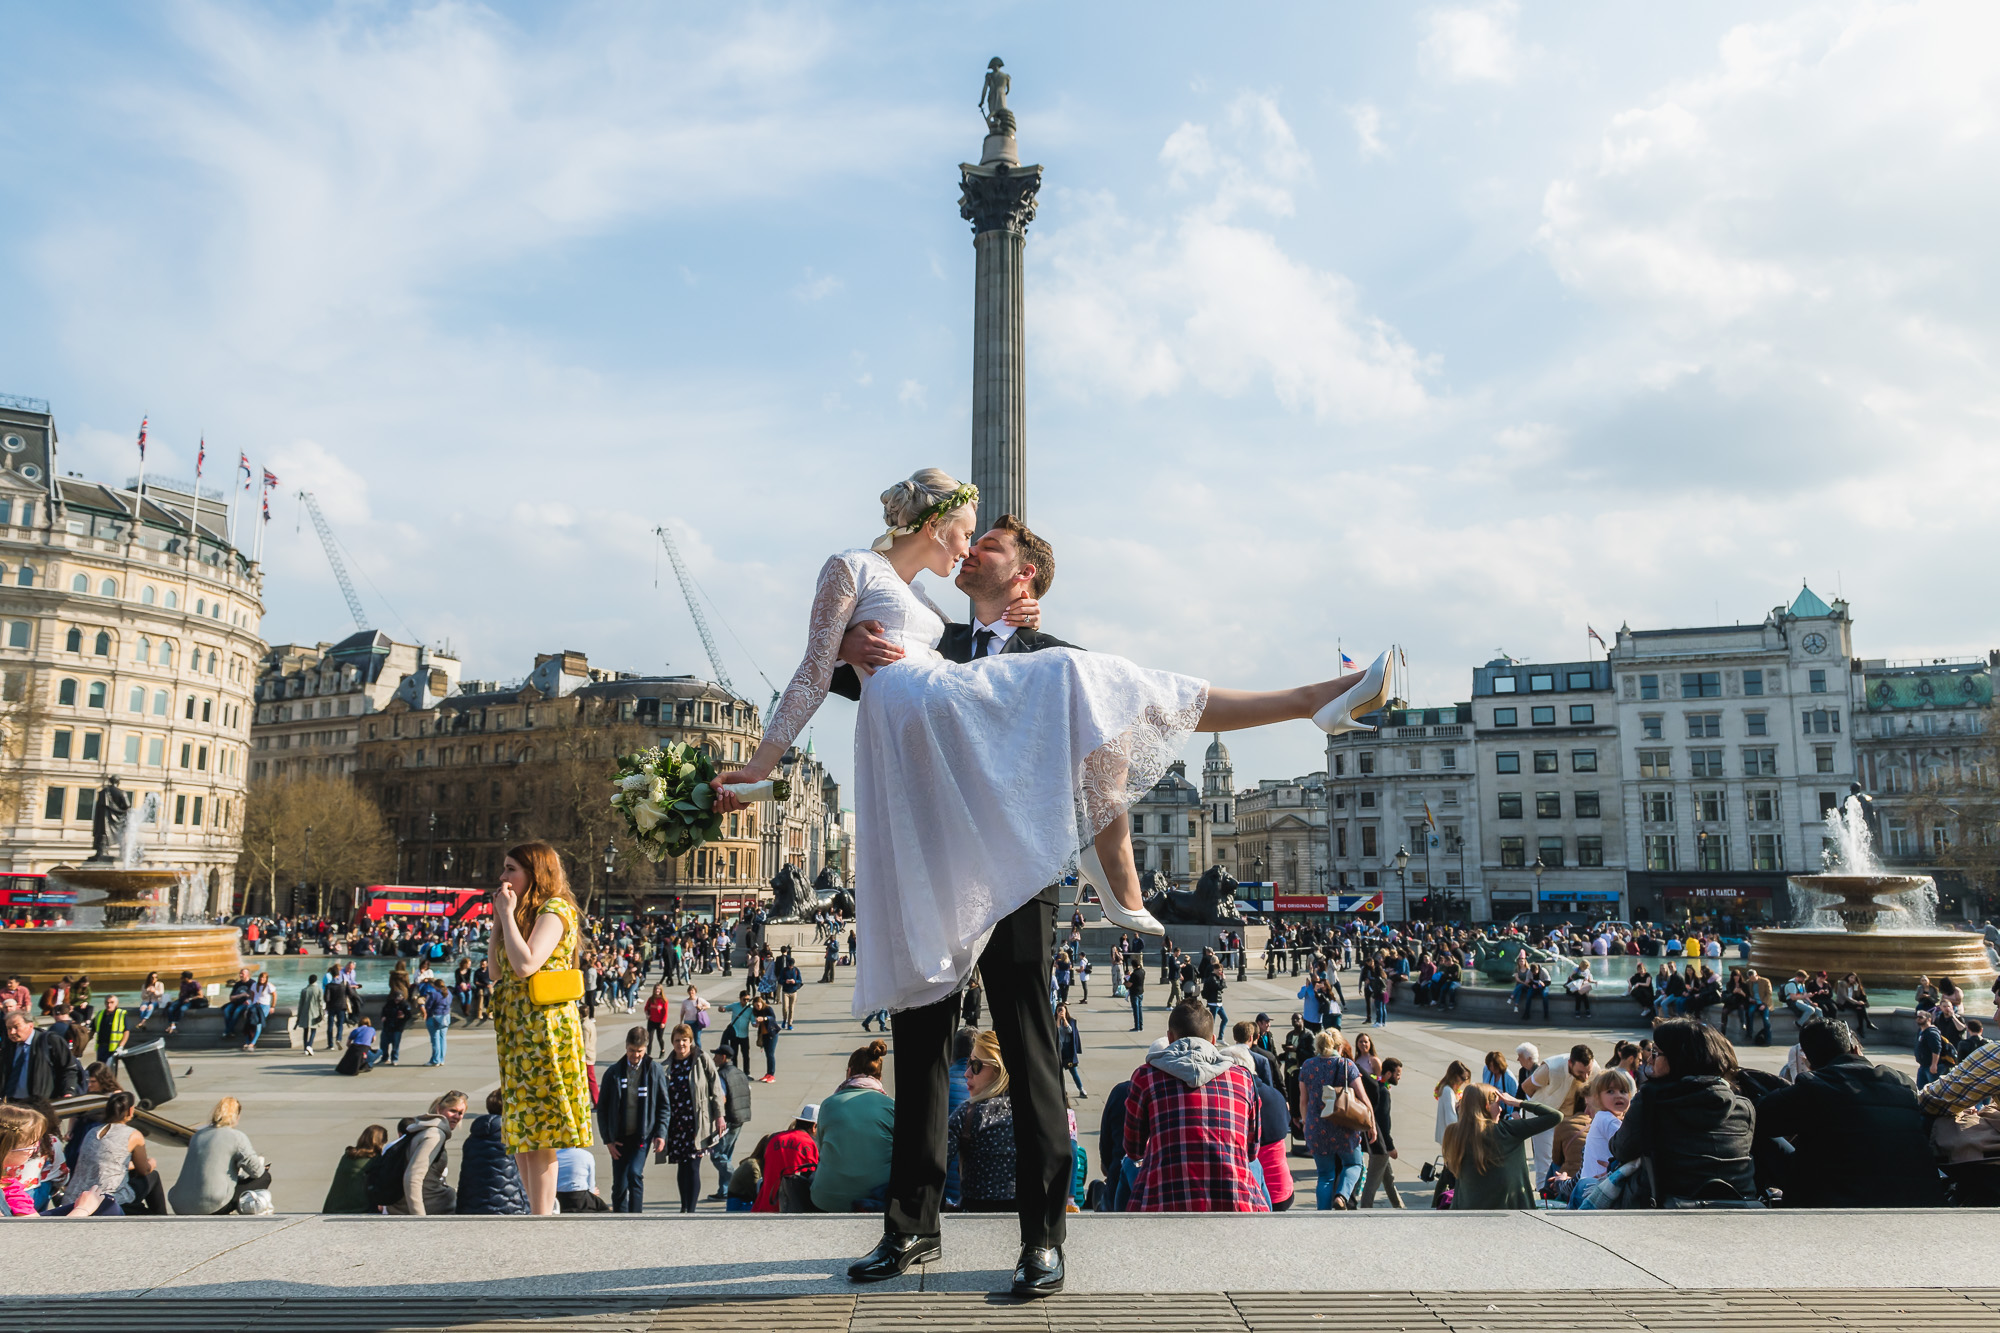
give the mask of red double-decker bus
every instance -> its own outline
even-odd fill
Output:
[[[390,917],[442,920],[456,924],[490,915],[491,907],[487,890],[474,888],[374,885],[361,889],[357,923],[379,923]]]
[[[68,922],[77,900],[75,891],[51,888],[44,873],[0,873],[0,925],[22,926],[40,922]]]

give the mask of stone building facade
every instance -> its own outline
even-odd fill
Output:
[[[506,847],[538,837],[559,845],[576,889],[592,895],[594,912],[617,916],[685,910],[702,916],[730,915],[768,895],[764,883],[776,869],[766,848],[772,831],[783,848],[796,816],[767,801],[726,817],[723,837],[683,857],[656,865],[637,856],[610,806],[608,778],[617,755],[670,739],[698,745],[724,770],[748,757],[762,738],[759,709],[716,685],[692,676],[648,677],[590,668],[584,653],[538,654],[534,670],[517,686],[467,681],[458,692],[420,707],[402,693],[360,723],[354,780],[379,803],[398,842],[399,877],[404,883],[442,887],[495,883]],[[798,819],[822,819],[820,782],[794,782]],[[614,849],[611,872],[605,870],[606,843]],[[801,829],[802,856],[812,848]]]
[[[1627,877],[1629,911],[1647,919],[1740,928],[1789,918],[1787,875],[1821,868],[1823,816],[1843,798],[1856,775],[1851,712],[1862,687],[1846,602],[1828,604],[1804,588],[1790,605],[1776,607],[1758,624],[1659,630],[1620,629],[1609,658],[1616,686],[1623,808],[1632,865]]]
[[[1244,789],[1234,797],[1236,870],[1246,882],[1272,883],[1271,896],[1307,895],[1332,892],[1327,886],[1328,802],[1325,775],[1316,773],[1285,780],[1262,779],[1255,788]]]
[[[257,709],[252,727],[251,779],[288,779],[306,776],[343,776],[353,772],[364,718],[377,714],[401,691],[412,708],[424,709],[457,690],[461,668],[455,657],[419,646],[398,643],[381,631],[361,630],[336,643],[274,645],[263,655],[256,686]]]
[[[1479,892],[1477,777],[1470,703],[1417,709],[1400,702],[1362,719],[1379,729],[1373,732],[1350,732],[1328,737],[1326,775],[1329,894],[1383,893],[1382,915],[1389,920],[1408,920],[1412,907],[1433,908],[1442,919],[1482,919],[1484,900]],[[1407,854],[1407,863],[1398,867],[1398,853]]]
[[[1527,664],[1503,657],[1473,671],[1471,710],[1475,743],[1480,839],[1478,861],[1492,920],[1538,910],[1622,918],[1627,873],[1617,710],[1610,664],[1603,661]]]
[[[1140,871],[1153,870],[1169,879],[1176,887],[1186,887],[1206,868],[1196,863],[1200,847],[1201,795],[1186,775],[1186,762],[1175,760],[1159,780],[1130,809],[1135,865]]]
[[[1202,800],[1197,864],[1205,870],[1209,865],[1220,866],[1240,882],[1249,882],[1253,877],[1237,862],[1235,810],[1237,796],[1229,751],[1216,733],[1206,751],[1203,766]]]
[[[1981,658],[1895,662],[1879,659],[1863,660],[1852,707],[1854,744],[1859,781],[1874,799],[1882,833],[1878,856],[1898,873],[1930,875],[1939,885],[1939,916],[1978,918],[1991,915],[2000,892],[1991,870],[1992,856],[1965,856],[1966,843],[1985,837],[1998,782],[1999,739],[1989,729],[1995,719],[1993,681],[2000,664],[2000,650]],[[1965,828],[1968,808],[1987,807],[1988,820]]]
[[[132,800],[148,863],[187,871],[173,906],[181,911],[227,910],[233,891],[247,777],[255,663],[263,656],[261,570],[228,542],[226,510],[189,486],[151,478],[141,493],[54,472],[55,424],[45,402],[0,397],[0,710],[5,716],[5,840],[0,869],[31,874],[90,857],[96,793],[114,776]]]

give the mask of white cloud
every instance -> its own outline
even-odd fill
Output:
[[[1372,103],[1363,103],[1348,108],[1347,113],[1355,131],[1358,150],[1363,159],[1389,156],[1389,149],[1381,137],[1383,119],[1381,109]]]
[[[843,286],[842,280],[834,275],[826,274],[816,275],[808,268],[806,279],[793,289],[796,299],[807,302],[819,301],[840,291]]]
[[[1521,59],[1514,32],[1519,6],[1512,0],[1496,0],[1486,6],[1442,9],[1427,16],[1426,33],[1420,55],[1431,69],[1450,81],[1510,83],[1515,79]]]
[[[900,404],[921,409],[926,406],[926,393],[924,385],[913,379],[904,379],[899,386],[897,397]]]
[[[1288,256],[1271,232],[1236,220],[1253,209],[1281,217],[1293,211],[1292,187],[1307,177],[1311,164],[1275,104],[1265,97],[1244,97],[1231,106],[1219,133],[1190,122],[1173,131],[1160,155],[1172,188],[1194,196],[1167,227],[1146,227],[1124,216],[1110,197],[1076,198],[1078,221],[1043,236],[1036,253],[1051,275],[1038,295],[1037,344],[1040,368],[1075,393],[1103,390],[1132,399],[1169,394],[1190,387],[1231,399],[1261,388],[1289,407],[1340,421],[1405,417],[1425,408],[1425,360],[1385,323],[1362,312],[1351,281]]]

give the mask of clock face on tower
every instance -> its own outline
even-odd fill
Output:
[[[1824,635],[1815,632],[1807,634],[1802,641],[1802,645],[1806,652],[1817,655],[1825,651],[1828,643]]]

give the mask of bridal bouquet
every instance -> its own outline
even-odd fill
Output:
[[[649,860],[657,862],[681,856],[721,835],[722,815],[714,810],[718,769],[702,749],[679,742],[669,742],[622,758],[611,781],[616,789],[610,803],[625,816],[631,834]],[[789,785],[780,778],[730,790],[743,801],[786,800]]]

